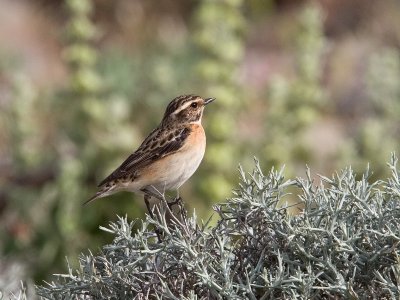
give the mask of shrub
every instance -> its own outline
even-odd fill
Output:
[[[214,227],[207,222],[200,225],[195,214],[189,218],[167,220],[165,216],[168,209],[162,205],[158,208],[158,218],[129,222],[126,218],[120,217],[106,228],[100,228],[114,235],[113,243],[103,247],[101,253],[94,255],[90,252],[80,256],[80,269],[75,271],[70,268],[67,274],[56,275],[56,280],[38,288],[39,295],[46,299],[259,299],[323,299],[327,298],[366,299],[398,299],[400,295],[400,267],[399,262],[400,246],[400,180],[397,168],[397,158],[393,155],[389,166],[393,175],[388,179],[369,183],[369,169],[358,180],[351,168],[347,168],[329,178],[321,176],[321,184],[316,185],[307,169],[307,177],[293,180],[285,180],[282,171],[270,171],[268,175],[264,175],[257,161],[254,172],[247,174],[240,168],[240,184],[233,197],[226,202],[214,208],[220,219]],[[304,206],[302,213],[292,216],[287,213],[288,206],[281,207],[277,204],[294,198],[294,193]],[[163,233],[162,242],[158,242],[153,226]],[[140,230],[132,234],[134,222],[141,222]]]

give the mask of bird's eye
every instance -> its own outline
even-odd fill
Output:
[[[198,105],[197,102],[193,102],[191,105],[192,108],[197,108]]]

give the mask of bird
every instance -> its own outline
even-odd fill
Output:
[[[96,199],[108,196],[117,192],[125,191],[143,194],[148,211],[152,215],[149,202],[150,197],[162,199],[166,190],[175,190],[179,192],[179,188],[192,176],[199,166],[205,154],[206,142],[206,136],[201,122],[205,106],[213,102],[216,98],[204,98],[192,95],[182,95],[175,98],[168,104],[160,124],[148,135],[137,149],[116,169],[98,185],[98,191],[83,204],[86,204]]]

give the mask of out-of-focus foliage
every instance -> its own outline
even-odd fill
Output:
[[[307,129],[319,116],[321,108],[327,103],[321,83],[321,59],[325,44],[323,33],[321,12],[318,6],[308,6],[301,12],[296,22],[298,29],[293,33],[292,46],[295,50],[295,78],[291,81],[277,76],[272,82],[268,91],[268,106],[265,118],[265,136],[264,157],[268,165],[279,165],[288,164],[292,173],[296,167],[296,163],[305,161],[311,162],[312,152],[311,145],[307,145],[302,137]]]
[[[74,271],[70,266],[67,274],[57,275],[56,279],[45,286],[39,287],[39,295],[45,299],[76,299],[82,297],[86,299],[298,299],[397,299],[400,295],[400,269],[399,265],[400,245],[400,181],[397,165],[397,158],[393,157],[390,166],[393,175],[386,181],[368,183],[368,170],[359,181],[350,167],[330,178],[322,177],[323,185],[316,187],[309,173],[307,177],[294,180],[285,180],[281,172],[271,171],[268,175],[264,175],[258,163],[252,174],[245,174],[241,168],[241,181],[234,198],[216,207],[220,220],[215,227],[200,226],[195,215],[187,221],[173,221],[168,225],[165,216],[165,209],[161,209],[161,217],[156,220],[148,218],[142,222],[139,231],[132,233],[134,223],[122,218],[102,229],[114,235],[113,243],[104,246],[99,256],[90,253],[80,255],[80,268]],[[305,203],[305,208],[301,215],[288,217],[286,209],[277,205],[287,195],[289,186],[299,189],[299,199]],[[163,234],[162,242],[157,241],[150,225],[156,226]]]
[[[251,1],[235,0],[167,2],[118,0],[112,1],[64,0],[4,1],[0,15],[0,26],[9,19],[10,27],[0,27],[0,261],[16,261],[23,266],[23,274],[17,273],[15,281],[31,276],[37,281],[60,269],[65,257],[73,257],[85,247],[93,249],[108,242],[109,237],[98,230],[98,225],[125,213],[131,218],[144,216],[144,206],[140,196],[122,193],[99,200],[87,207],[80,206],[95,190],[97,183],[122,162],[158,123],[168,102],[179,94],[193,93],[218,99],[205,111],[204,122],[208,139],[206,156],[198,171],[182,188],[187,207],[196,209],[201,218],[208,218],[213,204],[227,198],[235,180],[233,170],[241,161],[246,165],[253,155],[260,157],[267,168],[285,164],[288,174],[300,174],[306,164],[324,166],[316,172],[330,172],[350,163],[358,173],[370,162],[378,179],[388,173],[383,162],[391,151],[399,149],[400,82],[398,2],[390,0],[384,3],[365,4],[360,0],[317,3],[313,1]],[[43,21],[44,32],[50,32],[53,43],[45,49],[50,62],[55,55],[65,74],[59,81],[41,75],[44,59],[36,56],[48,41],[34,31]],[[20,20],[28,24],[23,32],[13,33]],[[13,5],[26,9],[18,15],[7,11]],[[12,43],[19,51],[8,50],[7,45]],[[78,261],[71,259],[71,267],[77,266]],[[9,30],[11,38],[3,38]]]
[[[99,92],[100,82],[95,70],[96,58],[96,51],[91,45],[96,30],[89,18],[92,8],[90,1],[78,1],[70,0],[65,3],[69,16],[69,20],[65,30],[66,44],[64,52],[65,61],[69,64],[71,72],[68,88],[61,90],[56,94],[44,94],[34,87],[28,78],[21,76],[15,79],[11,102],[6,104],[4,114],[10,120],[7,134],[10,138],[9,149],[13,171],[6,190],[7,200],[13,214],[5,213],[8,221],[2,230],[9,231],[2,241],[2,251],[11,256],[29,251],[28,261],[32,275],[41,276],[64,257],[76,253],[83,245],[82,241],[85,234],[81,229],[85,222],[82,217],[84,213],[81,207],[82,200],[87,196],[86,186],[87,168],[93,158],[93,148],[88,148],[86,143],[90,137],[90,125],[102,130],[99,122],[96,126],[89,112],[94,111],[99,100],[96,96]]]
[[[209,199],[213,197],[222,198],[226,196],[230,189],[230,182],[232,182],[232,169],[239,156],[241,145],[237,139],[237,125],[236,120],[239,114],[239,110],[243,108],[244,98],[243,90],[238,81],[238,65],[242,59],[244,50],[243,42],[245,21],[242,11],[244,0],[229,0],[217,1],[207,0],[200,3],[195,15],[193,38],[198,50],[201,54],[200,59],[196,66],[196,73],[198,77],[197,88],[201,90],[208,96],[216,97],[217,101],[210,107],[206,117],[208,143],[203,178],[201,185],[202,194]]]
[[[352,161],[359,167],[366,161],[377,166],[377,177],[384,172],[384,166],[378,163],[394,149],[399,149],[399,145],[398,141],[400,129],[399,117],[400,113],[400,84],[398,79],[400,78],[400,53],[397,49],[389,48],[384,48],[371,56],[368,62],[367,71],[366,91],[368,98],[366,105],[370,108],[371,114],[363,120],[357,131],[356,139],[350,141],[350,153],[345,153],[347,160]]]
[[[57,259],[61,251],[60,247],[65,244],[60,241],[60,234],[54,222],[57,218],[52,212],[57,202],[56,198],[59,190],[55,182],[58,170],[58,161],[59,157],[56,147],[52,142],[55,138],[56,119],[51,110],[51,102],[49,96],[38,91],[27,77],[22,74],[16,74],[10,93],[12,100],[4,105],[1,119],[7,124],[3,128],[7,130],[4,137],[7,143],[5,153],[9,161],[5,161],[5,169],[10,164],[11,170],[6,178],[2,178],[1,198],[4,198],[3,206],[2,225],[0,229],[2,254],[13,256],[23,255],[27,250],[30,254],[24,262],[35,268],[36,274],[48,269]],[[47,240],[48,236],[52,240]]]
[[[74,253],[75,249],[79,244],[74,241],[79,234],[79,221],[82,215],[81,200],[85,186],[85,177],[90,161],[90,155],[94,152],[87,148],[90,143],[90,124],[94,122],[101,131],[101,123],[92,119],[92,111],[96,106],[96,102],[101,101],[97,96],[100,88],[101,82],[94,67],[97,61],[97,53],[91,44],[95,38],[96,30],[90,19],[93,7],[90,0],[79,1],[73,0],[66,0],[66,7],[69,17],[66,33],[67,44],[64,50],[64,56],[71,72],[69,88],[65,92],[58,100],[58,106],[63,112],[59,121],[61,137],[57,142],[59,172],[57,178],[57,196],[58,200],[57,215],[57,223],[62,239],[67,244],[60,246],[64,248],[69,245],[67,253]]]

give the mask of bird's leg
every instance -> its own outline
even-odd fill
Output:
[[[144,200],[150,216],[153,220],[155,220],[153,212],[151,208],[149,200],[151,197],[151,195],[145,192],[144,196]],[[157,236],[158,242],[161,243],[162,241],[161,237],[162,233],[160,232],[159,228],[155,227],[155,232]]]
[[[177,193],[176,196],[172,201],[168,202],[168,206],[171,210],[172,208],[175,204],[179,204],[180,200],[181,202],[182,200],[179,194],[179,189],[177,189]]]
[[[167,218],[167,219],[171,219],[174,220],[175,223],[180,225],[182,226],[184,225],[180,222],[179,218],[177,218],[171,209],[169,204],[166,199],[165,196],[156,189],[153,187],[152,187],[156,192],[147,188],[142,189],[141,191],[160,200],[162,205],[166,208]],[[181,201],[182,200],[176,199],[177,201]],[[171,204],[173,205],[177,203],[179,203],[178,202]],[[186,222],[186,218],[184,221]]]
[[[150,197],[152,196],[147,193],[145,193],[144,196],[144,200],[150,216],[153,220],[154,219],[154,215],[150,205],[149,199],[152,198]]]
[[[161,203],[166,202],[164,194],[163,194],[157,189],[153,186],[149,186],[149,187],[141,189],[141,190],[144,194],[149,196],[149,200],[152,196],[153,197],[159,200]],[[154,220],[154,214],[151,214],[151,216]],[[160,216],[158,216],[159,218],[160,220]],[[147,203],[146,204],[147,206]],[[157,211],[156,212],[157,214]]]
[[[164,196],[164,195],[156,189],[157,188],[151,187],[154,189],[145,188],[140,190],[145,194],[147,194],[161,201],[166,198]]]
[[[182,219],[185,224],[187,224],[187,210],[185,209],[183,199],[180,197],[177,198],[177,203],[179,207],[179,211]]]
[[[174,198],[172,201],[167,202],[169,209],[172,210],[174,205],[179,204],[180,201],[181,203],[182,199],[179,197]]]
[[[186,225],[187,217],[187,212],[184,206],[183,200],[180,196],[179,192],[179,188],[177,191],[177,195],[176,196],[172,201],[168,202],[168,206],[171,211],[174,209],[172,209],[174,205],[178,205],[179,212],[182,222],[183,220]]]

